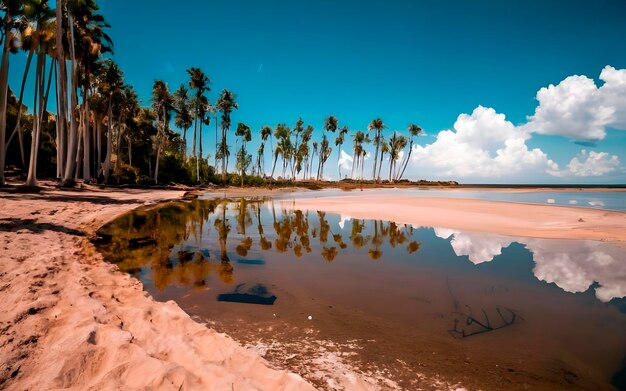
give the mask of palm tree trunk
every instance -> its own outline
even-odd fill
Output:
[[[112,111],[112,97],[110,97],[109,100],[107,127],[107,152],[105,157],[105,161],[103,165],[103,169],[104,183],[107,183],[110,174],[112,153],[113,114]]]
[[[35,49],[35,45],[32,46],[34,47],[30,49],[25,68],[22,80],[17,108],[17,118],[15,127],[5,146],[5,154],[15,134],[17,133],[19,142],[21,157],[22,166],[25,167],[25,154],[23,140],[23,133],[20,126],[21,122],[22,110],[23,95],[26,82],[32,59]]]
[[[405,161],[399,176],[398,179],[399,180],[402,178],[410,160],[411,155],[412,153],[413,139],[412,137],[410,141],[409,150],[407,156],[406,161]]]
[[[0,65],[0,186],[5,185],[5,160],[6,156],[5,149],[5,139],[7,114],[8,82],[9,61],[10,43],[10,35],[13,25],[13,19],[9,12],[5,12],[5,19],[4,23],[5,33],[2,58]]]
[[[338,149],[338,157],[337,161],[338,165],[338,176],[339,174],[338,180],[341,180],[341,167],[339,163],[339,162],[341,155],[341,148],[342,144],[339,144],[337,145]]]
[[[56,55],[58,67],[57,70],[57,89],[56,87],[58,107],[57,108],[57,122],[59,125],[59,134],[57,146],[59,158],[57,160],[59,178],[63,178],[66,166],[67,142],[67,123],[66,119],[67,109],[67,73],[64,49],[63,45],[56,45]],[[63,6],[64,0],[57,0],[56,11],[56,42],[63,42]]]
[[[158,184],[158,173],[159,169],[160,153],[161,146],[160,145],[160,141],[159,141],[157,146],[157,150],[155,166],[155,173],[154,178],[155,184]]]
[[[73,182],[72,175],[75,169],[77,150],[77,138],[78,132],[77,128],[78,124],[75,117],[75,110],[78,105],[77,88],[78,88],[76,62],[75,52],[73,19],[70,13],[68,17],[69,21],[71,42],[70,41],[71,64],[72,83],[71,92],[70,129],[69,140],[67,155],[67,160],[65,169],[64,182],[65,186]]]
[[[89,78],[89,71],[85,68],[85,80],[83,90],[83,119],[83,154],[84,152],[83,161],[83,178],[86,182],[91,180],[91,156],[90,152],[91,144],[91,135],[89,127],[90,122],[89,119],[89,106],[88,102]]]
[[[31,147],[29,161],[28,176],[25,185],[31,187],[37,186],[36,175],[36,164],[39,134],[39,114],[38,110],[41,110],[41,106],[38,105],[41,91],[40,85],[42,61],[43,57],[38,53],[37,60],[35,78],[35,83],[33,105],[33,123],[31,137]]]
[[[202,144],[202,138],[203,122],[204,118],[203,117],[200,121],[199,126],[199,132],[198,136],[199,144],[199,156],[196,160],[196,176],[199,182],[200,180],[200,161],[203,157]]]
[[[101,170],[102,158],[101,153],[102,155],[102,119],[99,118],[99,116],[95,116],[94,121],[95,121],[96,135],[97,158],[96,167],[96,176],[99,177],[99,173]]]
[[[196,151],[197,139],[197,118],[198,120],[197,114],[194,119],[194,126],[193,139],[192,154],[196,161],[196,164],[198,159]],[[196,181],[199,181],[199,178],[197,174],[196,179]]]
[[[128,145],[128,149],[129,165],[133,166],[132,165],[132,141],[130,137],[127,137]]]
[[[274,160],[271,176],[272,179],[274,179],[274,174],[277,161],[278,157],[278,154],[277,153],[273,154],[275,155]]]
[[[382,164],[383,166],[384,155],[383,151],[381,148],[380,155],[380,162],[378,167],[378,171],[377,180],[380,180],[381,174]]]
[[[373,180],[376,180],[378,156],[379,151],[380,141],[379,133],[380,132],[376,131],[376,140],[375,138],[376,146],[374,159],[373,174]]]

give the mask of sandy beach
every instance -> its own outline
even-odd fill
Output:
[[[463,199],[415,197],[410,197],[399,193],[380,195],[369,193],[316,198],[305,196],[284,202],[288,207],[333,212],[361,219],[379,219],[417,226],[435,227],[502,234],[502,235],[552,239],[574,239],[608,241],[623,246],[626,241],[626,213],[583,208]]]
[[[153,300],[143,291],[141,283],[118,270],[116,266],[105,263],[89,241],[89,237],[104,223],[135,207],[182,198],[184,191],[104,191],[95,189],[87,191],[45,191],[40,194],[0,194],[0,240],[2,244],[0,268],[0,291],[3,297],[0,313],[0,360],[3,364],[0,374],[0,388],[9,390],[84,389],[232,390],[308,390],[314,388],[297,375],[272,369],[259,355],[243,348],[226,335],[218,333],[194,321],[173,302],[160,303]]]
[[[105,190],[91,189],[70,191],[46,190],[39,194],[0,193],[0,236],[3,248],[0,265],[0,289],[3,299],[0,305],[0,359],[4,364],[0,373],[0,388],[11,390],[36,389],[220,389],[306,390],[314,388],[297,375],[272,368],[258,353],[245,349],[229,337],[194,321],[174,302],[157,303],[144,291],[140,282],[117,270],[116,266],[104,262],[89,240],[103,224],[136,207],[181,199],[183,191],[155,190]],[[267,195],[281,193],[285,203],[292,207],[341,213],[352,217],[382,219],[422,226],[433,226],[531,237],[603,240],[625,245],[626,213],[574,208],[458,199],[412,198],[401,195],[348,194],[314,199],[315,192],[298,194],[295,200],[285,199],[285,191],[247,190],[216,190],[214,195]],[[354,378],[352,384],[343,384],[349,389],[367,388],[360,379]]]

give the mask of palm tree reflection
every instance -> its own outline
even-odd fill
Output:
[[[162,207],[137,211],[126,215],[103,228],[99,233],[107,239],[96,244],[108,261],[115,263],[122,269],[138,277],[143,276],[142,272],[151,270],[155,287],[160,291],[173,284],[203,289],[207,286],[210,274],[214,272],[222,283],[231,284],[235,282],[234,271],[229,254],[229,249],[244,259],[253,253],[272,251],[285,254],[290,253],[296,258],[306,259],[315,249],[325,262],[333,262],[344,252],[354,255],[367,248],[367,256],[373,260],[381,260],[385,249],[405,249],[409,255],[419,251],[421,244],[413,239],[413,227],[390,222],[352,219],[349,230],[341,228],[335,219],[320,211],[314,212],[287,209],[283,207],[278,211],[273,201],[262,198],[242,199],[235,200],[223,199],[174,203]],[[228,240],[231,229],[230,221],[236,221],[237,242],[229,244]],[[268,220],[272,223],[274,233],[267,233]],[[256,223],[256,233],[249,233],[249,227]],[[318,238],[319,244],[313,247],[310,238]],[[217,237],[211,236],[212,227]],[[219,258],[210,255],[219,253]]]

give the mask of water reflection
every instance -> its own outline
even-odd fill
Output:
[[[145,210],[126,215],[100,230],[103,241],[99,245],[107,260],[118,264],[120,268],[141,279],[150,268],[154,286],[160,291],[173,284],[201,289],[207,287],[209,276],[214,275],[224,284],[236,283],[236,270],[230,258],[234,256],[237,267],[265,266],[264,252],[291,255],[296,259],[317,255],[326,262],[334,262],[343,254],[362,254],[375,262],[383,259],[386,252],[402,251],[408,256],[419,251],[422,245],[416,238],[416,233],[427,229],[383,221],[353,219],[347,216],[329,215],[325,212],[290,210],[267,199],[233,199],[201,200],[185,203],[176,203],[155,209]],[[456,256],[466,256],[475,265],[490,262],[515,241],[525,246],[533,256],[535,265],[532,271],[538,280],[553,283],[567,292],[583,292],[593,287],[596,297],[603,302],[626,296],[626,266],[624,251],[606,243],[593,241],[517,238],[493,234],[434,228],[434,236],[448,240]]]
[[[626,258],[623,250],[604,242],[576,240],[563,240],[528,238],[515,238],[494,234],[467,232],[440,228],[436,228],[435,233],[439,238],[449,239],[452,247],[458,256],[467,256],[472,263],[477,264],[491,261],[497,256],[501,254],[503,249],[515,242],[522,244],[532,253],[535,264],[533,272],[536,278],[542,281],[555,284],[565,291],[573,293],[584,292],[596,283],[600,286],[594,288],[596,297],[603,302],[626,296]]]
[[[420,250],[420,243],[413,239],[414,227],[388,222],[345,218],[331,225],[326,213],[295,210],[280,209],[270,200],[262,198],[254,199],[243,198],[238,200],[222,199],[176,203],[154,209],[140,210],[122,217],[99,230],[100,239],[97,245],[108,261],[118,264],[120,268],[139,278],[143,278],[143,273],[151,268],[154,286],[161,291],[172,284],[205,288],[210,274],[215,274],[223,284],[233,284],[236,280],[231,250],[237,255],[236,264],[244,266],[261,266],[266,263],[258,254],[265,252],[291,254],[298,258],[315,251],[327,262],[333,262],[343,252],[365,249],[371,261],[383,258],[384,247],[405,249],[407,254],[412,254]],[[219,243],[219,248],[209,251],[209,243]]]

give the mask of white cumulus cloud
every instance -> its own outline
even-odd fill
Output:
[[[567,166],[568,170],[572,175],[581,177],[596,176],[601,176],[614,171],[619,168],[620,164],[618,156],[609,154],[605,152],[600,152],[590,151],[588,154],[586,150],[581,150],[581,157],[582,161],[578,157],[574,157]]]
[[[426,167],[438,174],[456,177],[465,177],[469,176],[487,178],[506,176],[532,169],[539,169],[546,172],[558,170],[558,166],[539,148],[529,149],[525,141],[531,136],[526,130],[515,126],[507,120],[504,114],[498,113],[493,109],[479,106],[470,114],[460,114],[452,129],[439,132],[435,141],[425,146],[418,145],[414,147],[412,161],[420,167]]]
[[[626,129],[626,69],[619,70],[607,65],[601,72],[600,79],[605,83],[598,88],[593,80],[585,76],[576,75],[567,77],[557,85],[551,85],[540,89],[537,93],[536,98],[539,103],[534,114],[528,118],[528,123],[523,126],[526,131],[549,135],[558,135],[577,140],[602,140],[606,135],[606,128],[611,127],[619,129]]]

